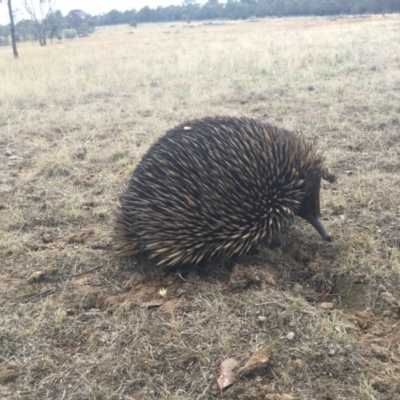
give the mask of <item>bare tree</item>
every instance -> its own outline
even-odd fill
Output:
[[[16,42],[15,28],[14,21],[13,13],[12,9],[12,5],[11,0],[8,0],[6,1],[7,5],[9,14],[10,22],[10,29],[11,33],[12,45],[13,50],[14,58],[18,58],[18,54]],[[1,0],[0,0],[1,3],[3,1]]]
[[[21,0],[21,2],[31,19],[35,24],[37,31],[39,43],[42,47],[46,45],[46,22],[47,18],[51,12],[54,4],[56,0]]]

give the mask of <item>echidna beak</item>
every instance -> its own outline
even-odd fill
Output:
[[[303,217],[306,220],[313,226],[325,241],[331,242],[332,240],[331,236],[329,235],[324,226],[320,220],[320,219],[314,216],[310,213],[309,213]]]

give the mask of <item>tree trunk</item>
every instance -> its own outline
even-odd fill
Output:
[[[7,0],[7,3],[9,12],[10,22],[11,32],[12,46],[13,50],[14,58],[18,58],[18,54],[16,42],[15,29],[13,16],[11,0]]]
[[[42,25],[38,23],[38,28],[39,42],[40,46],[45,46],[47,45],[46,36],[46,32]]]

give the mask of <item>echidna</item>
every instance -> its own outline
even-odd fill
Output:
[[[316,154],[315,143],[307,141],[304,137],[251,118],[217,117],[207,117],[186,122],[170,130],[151,146],[134,171],[117,212],[114,236],[114,247],[120,255],[146,254],[160,265],[168,267],[195,264],[213,257],[228,258],[244,254],[263,239],[271,236],[288,224],[296,214],[311,223],[324,240],[330,241],[330,237],[319,219],[319,203],[320,182],[323,172],[323,158]]]

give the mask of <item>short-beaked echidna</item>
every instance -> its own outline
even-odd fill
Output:
[[[168,267],[195,264],[212,257],[228,258],[244,254],[263,239],[269,237],[289,223],[294,216],[299,216],[310,222],[325,240],[329,241],[330,237],[319,219],[319,202],[320,182],[323,172],[323,158],[316,154],[316,145],[302,136],[251,118],[222,117],[218,116],[188,121],[170,130],[151,146],[134,171],[117,212],[114,236],[114,248],[121,255],[146,254],[158,264]]]

